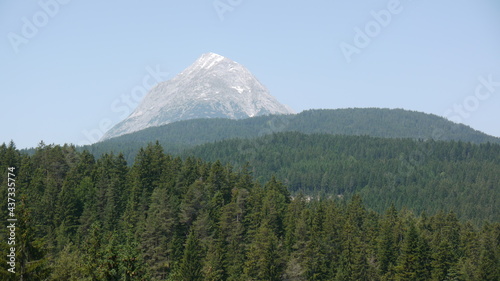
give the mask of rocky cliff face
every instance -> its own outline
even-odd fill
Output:
[[[148,93],[142,102],[129,117],[116,125],[104,135],[103,140],[138,131],[149,127],[162,125],[182,120],[200,118],[224,118],[239,119],[268,114],[292,114],[292,110],[279,103],[259,81],[243,66],[229,59],[214,53],[208,53],[203,55],[189,67],[172,79],[158,84]]]

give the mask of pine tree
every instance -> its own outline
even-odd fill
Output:
[[[218,237],[216,234],[216,238],[213,239],[212,243],[209,244],[204,264],[203,270],[204,280],[211,281],[225,281],[227,278],[227,273],[226,269],[227,265],[226,254],[223,242]]]
[[[351,281],[360,280],[368,280],[368,264],[366,258],[366,251],[359,235],[354,229],[352,222],[348,221],[344,229],[345,240],[343,241],[342,252],[340,256],[339,266],[335,280]]]
[[[402,250],[402,252],[398,266],[396,268],[397,274],[396,276],[397,280],[406,280],[410,281],[425,280],[422,276],[419,276],[419,265],[420,267],[419,258],[419,254],[418,250],[419,246],[419,236],[416,228],[413,222],[410,222],[409,228],[405,235]]]
[[[399,220],[397,212],[393,204],[386,212],[381,225],[379,240],[378,257],[380,270],[380,274],[383,276],[392,268],[396,265],[397,260],[398,256],[398,242],[399,234],[396,228]]]
[[[122,275],[120,271],[120,262],[117,242],[118,244],[116,233],[106,232],[110,234],[107,235],[107,241],[103,241],[103,247],[100,253],[101,259],[98,269],[99,277],[100,280],[104,280],[117,281],[121,279]]]
[[[121,280],[127,281],[132,280],[150,280],[151,278],[148,274],[146,265],[142,258],[136,242],[134,241],[127,241],[118,249],[119,259],[119,271],[121,276]]]
[[[476,275],[477,273],[475,269],[478,267],[478,263],[480,255],[480,243],[479,238],[477,232],[474,228],[470,221],[465,223],[462,228],[460,247],[461,247],[460,252],[464,254],[459,261],[459,267],[460,275],[466,280],[472,280],[477,279]]]
[[[141,149],[137,155],[134,164],[133,169],[135,169],[137,173],[141,187],[147,190],[150,195],[154,188],[158,187],[160,183],[161,176],[167,160],[162,147],[158,141],[154,144],[149,144],[145,149]]]
[[[46,249],[44,249],[44,241],[36,236],[36,232],[35,223],[32,219],[29,211],[23,203],[16,210],[18,218],[18,222],[15,223],[16,227],[16,241],[15,246],[17,253],[18,268],[16,270],[16,276],[21,280],[42,280],[48,277],[50,270],[48,266],[48,261],[46,257]],[[20,202],[23,202],[22,197]]]
[[[325,220],[323,228],[325,234],[324,241],[324,246],[326,250],[328,255],[327,257],[330,269],[329,272],[330,279],[334,278],[337,272],[337,268],[339,267],[339,257],[341,253],[342,249],[342,242],[341,244],[343,226],[345,223],[345,218],[342,214],[342,211],[335,201],[329,200],[324,202],[326,206],[325,209]]]
[[[151,205],[147,213],[147,218],[137,227],[139,236],[135,239],[140,242],[140,245],[144,261],[148,266],[153,278],[164,279],[173,268],[175,261],[172,256],[172,250],[169,245],[175,233],[175,229],[178,223],[177,212],[178,214],[177,202],[177,198],[169,194],[168,190],[164,188],[156,188],[152,194]]]
[[[493,227],[487,224],[483,228],[483,235],[481,243],[481,250],[478,268],[478,277],[483,280],[500,281],[500,237],[497,232],[497,237],[494,237],[494,232],[492,229]],[[495,238],[497,239],[495,242]]]
[[[329,275],[331,258],[328,254],[328,250],[327,243],[325,243],[327,234],[324,229],[325,219],[326,221],[324,208],[321,202],[313,216],[312,223],[309,235],[309,239],[305,253],[306,254],[305,263],[305,274],[308,280],[328,280],[332,278]]]
[[[229,202],[231,198],[231,187],[229,183],[229,179],[227,178],[227,174],[224,169],[220,161],[216,161],[215,163],[211,165],[209,175],[207,179],[207,182],[210,194],[211,196],[217,192],[221,193],[225,203]]]
[[[432,268],[431,265],[432,261],[431,254],[431,249],[427,241],[423,235],[419,234],[417,249],[417,263],[418,263],[416,272],[417,276],[420,280],[429,280],[431,277],[431,272]]]
[[[279,237],[283,236],[285,231],[284,226],[284,222],[287,206],[290,202],[290,196],[288,191],[284,185],[280,182],[273,176],[269,182],[264,186],[264,196],[262,200],[261,221],[267,221],[269,225],[272,229]]]
[[[55,261],[52,267],[52,273],[49,280],[60,280],[77,281],[90,280],[84,271],[84,265],[81,258],[83,254],[71,243],[69,243],[59,252]]]
[[[227,261],[226,268],[228,280],[241,280],[240,276],[242,274],[245,255],[245,246],[246,230],[243,221],[247,218],[243,215],[247,212],[244,208],[248,193],[243,190],[238,190],[234,195],[231,202],[223,207],[221,211],[219,226],[221,238],[226,252],[225,256]],[[242,205],[238,203],[243,202]]]
[[[245,275],[251,280],[263,280],[276,281],[281,280],[284,268],[284,264],[282,258],[282,251],[277,237],[265,222],[258,230],[251,244],[250,244],[244,271]]]
[[[450,269],[454,263],[453,247],[450,242],[450,241],[445,238],[439,242],[437,246],[434,250],[432,262],[432,270],[433,268],[432,275],[433,279],[438,280],[444,280],[447,276]]]
[[[94,222],[90,227],[88,235],[87,234],[83,243],[83,267],[84,275],[89,277],[90,281],[99,280],[101,275],[100,268],[102,260],[103,239],[101,230],[102,228],[99,222]]]
[[[203,280],[202,270],[202,253],[199,247],[199,241],[192,230],[188,235],[186,243],[183,256],[179,266],[178,272],[179,280],[182,281],[192,281]]]
[[[4,147],[3,152],[1,156],[0,168],[13,167],[17,169],[19,169],[21,165],[21,156],[20,152],[16,149],[16,147],[15,143],[11,140],[6,148],[4,144]]]
[[[285,213],[285,217],[284,222],[285,226],[284,247],[289,253],[293,250],[293,246],[297,243],[297,238],[295,234],[296,230],[297,223],[306,205],[305,198],[303,194],[299,194],[298,196],[294,198],[288,206],[287,210]]]

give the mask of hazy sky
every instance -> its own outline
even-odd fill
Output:
[[[171,78],[188,66],[203,53],[214,52],[243,64],[265,85],[278,100],[297,111],[314,108],[377,107],[410,109],[444,116],[495,136],[500,136],[500,2],[496,0],[401,0],[329,1],[197,0],[95,1],[42,0],[38,1],[0,1],[0,83],[1,87],[0,143],[14,140],[19,148],[36,146],[42,139],[46,143],[87,143],[100,137],[108,127],[122,120],[136,105],[143,92],[154,83]]]

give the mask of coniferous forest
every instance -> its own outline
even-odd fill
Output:
[[[382,212],[393,204],[398,208],[406,207],[418,213],[424,212],[454,211],[460,219],[469,219],[479,223],[483,220],[500,221],[500,145],[491,143],[475,144],[465,142],[403,139],[391,139],[363,136],[340,136],[325,134],[305,134],[294,132],[283,132],[252,139],[235,139],[201,145],[186,151],[184,157],[194,155],[208,161],[221,161],[240,168],[248,161],[252,169],[254,177],[263,183],[273,175],[282,180],[293,194],[301,192],[316,197],[343,197],[347,199],[356,194],[361,194],[369,208]]]
[[[198,145],[232,139],[252,139],[258,136],[263,136],[283,132],[298,132],[306,134],[321,134],[355,136],[370,136],[383,138],[428,139],[444,141],[460,141],[474,143],[493,143],[500,144],[500,138],[490,136],[462,124],[457,124],[438,116],[418,112],[399,109],[364,108],[349,108],[347,109],[321,109],[307,110],[297,114],[287,115],[266,115],[237,120],[220,118],[198,119],[185,120],[156,127],[151,127],[132,133],[101,141],[92,145],[83,146],[85,149],[97,156],[112,151],[123,154],[128,162],[133,162],[139,149],[156,140],[161,144],[167,153],[176,154]]]
[[[1,199],[5,204],[1,214],[6,219],[12,211],[17,219],[15,240],[16,254],[15,276],[7,270],[8,255],[2,254],[1,280],[343,280],[500,280],[500,225],[498,220],[458,217],[445,203],[441,211],[417,212],[404,206],[390,205],[380,210],[365,206],[363,193],[344,198],[340,196],[312,196],[289,188],[279,176],[261,175],[257,181],[251,165],[241,165],[235,168],[218,160],[207,162],[191,156],[179,157],[166,154],[158,143],[141,149],[132,163],[128,163],[122,154],[105,154],[97,158],[85,150],[81,152],[71,145],[39,145],[32,155],[22,153],[12,144],[0,146]],[[488,171],[477,178],[477,197],[481,198],[498,193],[498,175],[487,170],[496,171],[497,160],[492,155],[497,147],[468,146],[469,154],[452,156],[449,162],[457,162],[460,157],[470,158],[471,165],[463,168],[480,166]],[[431,161],[421,163],[421,173],[414,176],[428,177],[433,165],[448,164],[441,173],[453,173],[455,167],[447,162]],[[15,209],[7,209],[9,177],[15,177],[16,197]],[[360,149],[357,159],[341,158],[328,160],[355,164],[353,169],[365,169],[355,162],[374,151]],[[485,206],[483,218],[498,215],[499,210],[497,201],[494,206]],[[9,229],[2,227],[1,240],[8,241]],[[434,144],[434,154],[445,153],[446,149]],[[3,253],[8,253],[11,246],[3,242]],[[426,182],[420,187],[425,191],[433,184]],[[460,152],[459,143],[448,146]],[[450,194],[460,189],[447,188]],[[446,155],[455,155],[447,150]]]

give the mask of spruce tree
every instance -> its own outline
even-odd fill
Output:
[[[198,239],[193,231],[191,231],[188,236],[186,242],[183,256],[178,269],[178,275],[180,281],[194,281],[203,280],[202,270],[202,253]]]
[[[413,281],[422,280],[422,276],[419,276],[419,255],[418,251],[419,243],[419,236],[416,228],[413,222],[410,222],[409,228],[405,235],[400,260],[396,269],[397,272],[396,277],[397,280]]]
[[[500,281],[500,237],[497,232],[497,237],[494,237],[494,232],[491,226],[487,224],[483,228],[480,257],[478,267],[478,279],[483,280]]]
[[[251,280],[261,280],[276,281],[281,280],[284,268],[284,264],[282,258],[282,250],[278,240],[275,234],[269,227],[266,222],[259,228],[253,240],[249,246],[249,250],[247,254],[247,259],[244,271],[246,276]]]
[[[380,273],[382,276],[388,273],[389,270],[395,266],[397,261],[398,255],[398,242],[399,234],[396,228],[399,220],[397,212],[393,204],[388,210],[387,210],[383,219],[381,225],[378,247],[378,257]]]

